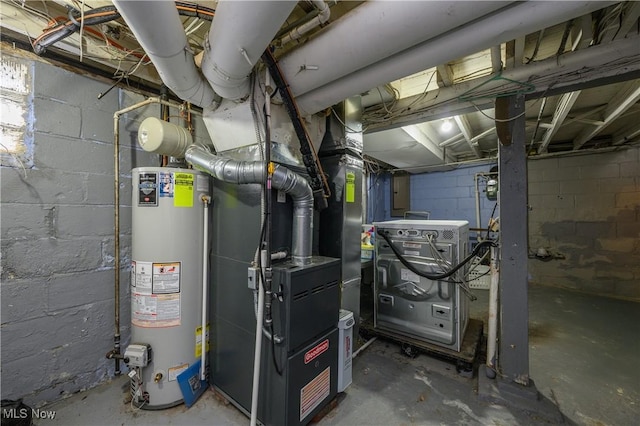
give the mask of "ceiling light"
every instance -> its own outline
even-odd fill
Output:
[[[451,121],[449,119],[445,119],[442,124],[441,126],[441,130],[444,132],[449,132],[451,131],[453,126],[452,125]]]

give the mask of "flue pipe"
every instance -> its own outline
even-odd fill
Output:
[[[308,264],[311,260],[312,244],[313,192],[307,181],[303,177],[280,165],[275,165],[272,177],[272,187],[287,193],[292,197],[294,206],[293,217],[292,244],[292,259],[295,264],[300,265]],[[265,163],[257,161],[241,161],[220,157],[211,153],[198,145],[191,145],[185,153],[185,160],[196,168],[210,174],[215,178],[225,182],[237,184],[262,184],[265,179]]]
[[[548,27],[591,12],[607,6],[610,2],[595,1],[551,2],[528,1],[515,3],[492,14],[391,56],[365,68],[360,69],[360,64],[353,63],[352,70],[358,70],[328,84],[297,97],[298,106],[302,114],[312,114],[337,103],[346,98],[366,91],[371,88],[473,53],[497,44],[524,36],[543,27]],[[335,63],[351,62],[350,43],[345,43],[329,46],[324,44],[316,46],[306,52],[307,57],[312,58],[324,49],[331,50]],[[396,2],[385,2],[389,9],[397,8]],[[290,69],[285,75],[288,81],[294,78]],[[306,87],[299,87],[299,92],[307,92]],[[304,45],[300,50],[309,49]]]
[[[288,16],[296,5],[296,1],[242,1],[220,0],[218,4],[208,37],[205,43],[205,49],[201,67],[204,74],[216,92],[226,99],[237,100],[245,98],[249,93],[249,75],[252,69]]]
[[[215,107],[219,104],[220,98],[213,90],[207,81],[198,70],[195,65],[179,14],[173,1],[157,1],[152,4],[147,1],[114,0],[113,3],[156,68],[164,84],[168,87],[180,98],[202,108]]]
[[[406,1],[400,2],[378,1],[368,1],[336,20],[301,47],[283,56],[279,63],[294,96],[299,96],[357,70],[371,65],[400,51],[411,47],[508,5],[505,1],[481,2],[453,2],[436,2]],[[359,92],[363,92],[375,86],[370,86]]]

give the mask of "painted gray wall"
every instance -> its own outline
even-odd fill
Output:
[[[566,258],[545,262],[533,259],[528,263],[532,282],[560,286],[609,296],[640,299],[640,147],[613,152],[532,160],[528,162],[529,184],[529,247],[535,252],[539,246]]]
[[[3,51],[3,57],[27,65],[31,94],[24,100],[33,104],[33,138],[25,134],[25,141],[33,144],[33,159],[23,167],[4,157],[0,171],[2,187],[0,208],[2,264],[1,279],[2,399],[24,397],[27,403],[36,406],[97,385],[113,375],[114,363],[105,359],[105,355],[113,346],[114,293],[113,178],[113,113],[146,98],[131,91],[115,89],[98,101],[97,96],[111,85],[85,76],[78,75],[36,59],[26,59],[24,53],[13,58],[10,51]],[[121,143],[121,285],[122,307],[121,318],[123,342],[128,340],[130,319],[129,284],[131,213],[131,168],[141,166],[158,165],[158,157],[142,151],[136,144],[137,128],[146,116],[159,116],[160,106],[151,105],[123,116],[120,121]],[[209,139],[201,119],[195,118],[196,136],[200,141]]]

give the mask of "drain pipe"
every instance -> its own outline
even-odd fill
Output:
[[[301,38],[303,35],[325,23],[330,19],[330,7],[322,0],[312,0],[311,3],[319,12],[313,19],[293,29],[282,38],[281,45],[285,45],[291,41]]]
[[[272,176],[272,187],[284,191],[292,197],[294,205],[292,239],[292,259],[295,265],[305,265],[311,263],[312,243],[313,193],[306,179],[283,166],[275,164]],[[264,183],[266,174],[265,164],[261,162],[240,161],[219,157],[196,145],[192,145],[185,151],[185,160],[196,168],[210,174],[215,178],[230,183],[239,184]]]
[[[117,376],[121,374],[120,365],[120,360],[124,358],[120,350],[120,341],[121,337],[120,330],[120,217],[119,213],[120,199],[119,189],[120,185],[120,163],[119,158],[120,142],[119,119],[122,115],[142,107],[152,104],[159,104],[165,106],[177,108],[181,108],[181,105],[177,105],[159,98],[149,98],[145,100],[133,105],[115,112],[113,116],[114,150],[114,348],[106,354],[106,359],[115,359],[115,367],[114,374]]]
[[[203,215],[203,233],[204,237],[203,242],[203,255],[202,278],[202,308],[201,331],[201,360],[200,380],[206,380],[206,369],[207,335],[207,310],[208,288],[208,236],[209,206],[212,197],[207,195],[203,195],[201,199],[204,208]]]

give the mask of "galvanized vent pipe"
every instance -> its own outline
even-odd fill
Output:
[[[296,5],[296,1],[240,1],[222,0],[217,3],[216,11],[207,40],[201,66],[202,71],[216,92],[224,98],[232,100],[241,100],[249,95],[249,75],[262,54]]]
[[[216,108],[221,99],[214,91],[195,65],[179,14],[173,1],[159,1],[155,2],[141,1],[113,0],[114,4],[142,47],[153,63],[165,85],[171,89],[178,97],[202,108]]]
[[[292,260],[297,266],[311,263],[312,242],[313,192],[306,179],[283,166],[275,165],[272,177],[272,187],[283,191],[292,197],[294,205],[292,239]],[[196,168],[210,174],[216,179],[230,183],[239,184],[264,183],[266,175],[265,165],[263,162],[241,161],[219,157],[196,145],[191,145],[185,153],[185,160]]]

